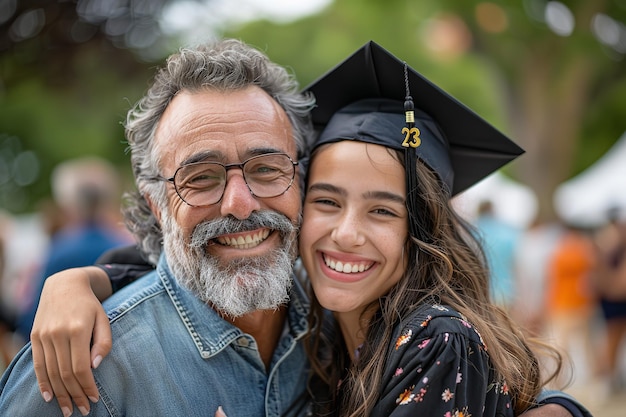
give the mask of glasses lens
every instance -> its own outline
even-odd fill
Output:
[[[193,206],[200,206],[213,204],[220,200],[224,190],[226,173],[225,169],[222,165],[214,163],[197,163],[183,166],[177,171],[174,179],[176,190],[182,199],[187,203]]]
[[[281,154],[270,154],[252,158],[244,163],[244,177],[250,189],[256,197],[272,197],[277,196],[285,192],[290,186],[293,181],[295,170],[293,162],[287,155]]]
[[[199,162],[180,167],[176,172],[174,178],[174,186],[179,196],[188,204],[192,206],[205,206],[214,204],[221,200],[226,184],[226,170],[242,166],[237,164],[225,166],[218,163],[206,162]],[[295,170],[293,161],[285,154],[269,154],[251,158],[243,163],[243,176],[251,192],[257,197],[264,198],[277,196],[283,194],[291,185],[295,176]]]

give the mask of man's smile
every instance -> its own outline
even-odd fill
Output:
[[[218,236],[215,240],[218,244],[238,249],[249,249],[257,246],[267,239],[271,232],[272,231],[267,228],[235,234],[224,235]]]

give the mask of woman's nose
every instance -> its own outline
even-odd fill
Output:
[[[364,245],[365,241],[365,236],[363,233],[362,226],[363,222],[360,218],[352,213],[347,213],[341,217],[334,226],[330,236],[340,247],[347,248]]]

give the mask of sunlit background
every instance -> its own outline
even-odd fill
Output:
[[[46,250],[48,236],[41,231],[43,209],[51,198],[50,175],[57,163],[84,155],[98,155],[114,164],[123,178],[125,189],[133,186],[121,124],[129,107],[143,94],[156,66],[181,45],[223,36],[239,38],[264,50],[272,59],[294,71],[303,88],[371,38],[395,54],[499,128],[526,150],[526,154],[456,199],[457,208],[474,220],[479,202],[491,199],[498,217],[522,230],[537,224],[567,223],[591,232],[605,224],[608,209],[619,208],[626,217],[626,0],[588,1],[503,0],[499,1],[450,0],[239,0],[78,0],[72,1],[0,0],[0,207],[10,255],[9,276]]]
[[[394,1],[318,0],[299,1],[157,0],[85,0],[70,2],[0,0],[0,101],[0,206],[12,213],[29,213],[50,193],[47,178],[54,165],[78,154],[97,153],[126,169],[121,121],[127,109],[142,94],[155,67],[169,53],[181,45],[219,36],[238,37],[266,51],[271,58],[293,69],[304,87],[369,39],[375,40],[461,100],[506,133],[527,150],[527,155],[505,169],[506,175],[530,187],[538,200],[532,206],[541,219],[550,220],[571,203],[569,193],[560,194],[568,202],[553,204],[556,187],[590,167],[619,140],[625,129],[626,51],[625,0],[599,2],[579,1],[565,2],[536,0],[488,2],[482,1]],[[618,195],[615,202],[603,201],[590,213],[575,214],[575,221],[596,224],[603,220],[601,212],[609,204],[626,204]],[[526,223],[534,213],[508,215]],[[600,192],[602,187],[589,187],[583,194]]]

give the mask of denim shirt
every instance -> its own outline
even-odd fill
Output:
[[[213,416],[219,405],[229,416],[268,416],[303,415],[304,411],[293,412],[292,404],[299,398],[303,401],[308,373],[308,365],[302,341],[307,329],[308,302],[296,278],[291,294],[285,329],[275,351],[268,372],[261,359],[254,339],[222,318],[211,308],[176,283],[162,255],[156,270],[116,293],[104,303],[110,319],[114,344],[111,352],[94,372],[101,400],[91,406],[90,416],[116,417],[167,416]],[[63,416],[56,401],[45,403],[39,392],[34,372],[30,345],[27,345],[16,357],[0,381],[0,414],[10,416]],[[74,415],[80,415],[75,406]]]

